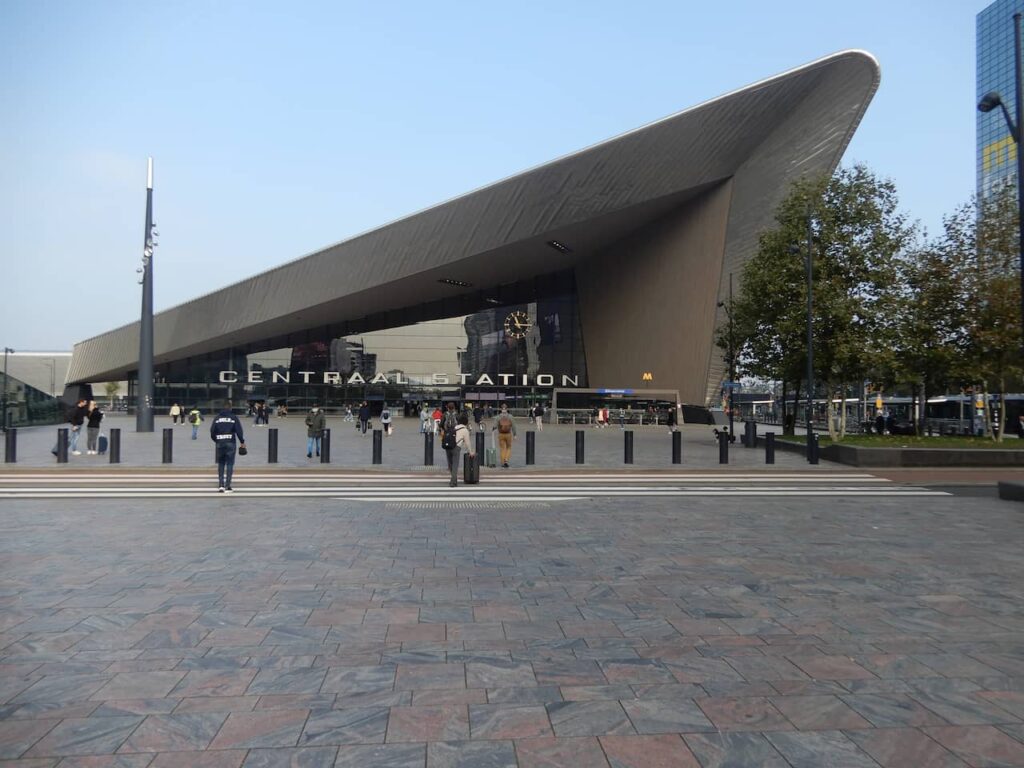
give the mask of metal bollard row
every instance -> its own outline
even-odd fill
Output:
[[[535,465],[535,431],[528,431],[526,434],[526,450],[525,465]]]
[[[9,428],[5,434],[5,463],[16,463],[17,459],[17,428]]]

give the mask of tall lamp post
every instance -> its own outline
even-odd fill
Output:
[[[728,305],[724,302],[718,302],[718,307],[725,309],[729,323],[728,336],[728,353],[729,371],[728,394],[728,420],[729,440],[732,441],[734,436],[734,395],[736,383],[735,378],[735,347],[733,313],[733,274],[729,272],[729,292]]]
[[[145,228],[142,266],[137,272],[142,272],[142,302],[140,326],[136,427],[136,432],[154,432],[153,324],[153,254],[155,245],[152,204],[153,198],[153,160],[150,156],[148,160]]]
[[[977,107],[980,112],[987,113],[998,107],[1000,107],[1012,138],[1016,145],[1018,213],[1018,229],[1021,266],[1021,311],[1022,333],[1024,335],[1024,156],[1021,145],[1021,128],[1024,123],[1024,96],[1021,69],[1021,25],[1022,13],[1013,14],[1014,34],[1015,65],[1014,69],[1015,83],[1014,87],[1016,120],[1012,120],[1000,94],[995,91],[989,92],[982,98]]]
[[[806,330],[807,336],[807,366],[806,370],[807,384],[806,423],[807,445],[807,459],[813,463],[817,463],[813,438],[813,391],[814,387],[813,362],[813,274],[812,263],[813,235],[811,209],[808,203],[807,212],[807,239],[805,251],[805,269],[807,288]],[[799,254],[801,246],[794,244],[789,247],[790,254]]]
[[[0,420],[3,420],[0,424],[0,431],[7,432],[8,426],[8,389],[9,391],[7,368],[8,354],[14,354],[15,350],[5,346],[3,350],[4,354],[4,382],[2,398],[2,411],[0,411]]]

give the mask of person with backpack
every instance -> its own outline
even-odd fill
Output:
[[[362,434],[365,435],[367,431],[370,419],[370,409],[367,402],[363,401],[359,409],[358,415],[359,419],[359,428]]]
[[[305,423],[307,427],[307,458],[312,458],[312,454],[315,446],[316,455],[320,457],[321,442],[326,426],[326,418],[324,412],[314,403],[305,419]]]
[[[236,453],[236,437],[239,444],[238,448],[243,456],[245,452],[245,444],[242,423],[232,411],[231,400],[226,400],[221,410],[211,424],[210,435],[215,444],[216,458],[218,469],[219,493],[232,493],[233,489],[231,484]]]
[[[380,416],[383,431],[385,435],[390,436],[392,432],[392,419],[390,411],[385,403]]]
[[[87,455],[98,455],[98,442],[100,430],[100,424],[104,415],[95,401],[89,401],[87,413]]]
[[[449,469],[450,471],[455,472],[453,461],[453,451],[457,448],[456,437],[456,429],[458,424],[456,411],[454,402],[449,402],[440,423],[439,427],[441,431],[441,446],[445,451]]]
[[[507,405],[502,404],[501,409],[497,417],[495,425],[491,430],[497,432],[499,445],[500,459],[503,468],[508,468],[511,455],[512,443],[516,436],[516,426],[512,417],[507,408]]]
[[[192,427],[192,440],[197,440],[198,429],[203,420],[202,414],[201,413],[197,406],[191,409],[188,414],[188,420]]]

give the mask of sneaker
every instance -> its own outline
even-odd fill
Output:
[[[232,493],[234,492],[232,487],[229,486],[224,489],[225,494],[226,493]]]
[[[83,454],[80,451],[76,450],[74,451],[72,451],[72,455],[79,456]]]
[[[318,457],[321,455],[319,451],[317,451],[316,454],[317,458]]]
[[[453,481],[450,481],[449,486],[452,487],[457,487],[457,483]]]
[[[218,488],[218,492],[223,493],[225,492],[225,488],[224,486],[221,486]]]
[[[307,458],[312,458],[312,454],[311,453],[307,453]]]
[[[503,468],[509,468],[509,464],[507,463],[503,463]]]

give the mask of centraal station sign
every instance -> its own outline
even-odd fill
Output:
[[[401,372],[390,374],[378,373],[368,380],[357,371],[345,377],[341,372],[333,371],[316,372],[312,371],[296,371],[294,377],[291,371],[276,371],[250,370],[241,372],[234,370],[221,370],[219,374],[219,384],[272,384],[357,385],[407,385],[442,386],[458,384],[464,386],[526,386],[555,387],[557,376],[549,374],[497,374],[493,375],[461,373],[457,374],[435,373],[429,375],[405,377]],[[561,387],[578,387],[578,376],[561,374]]]

